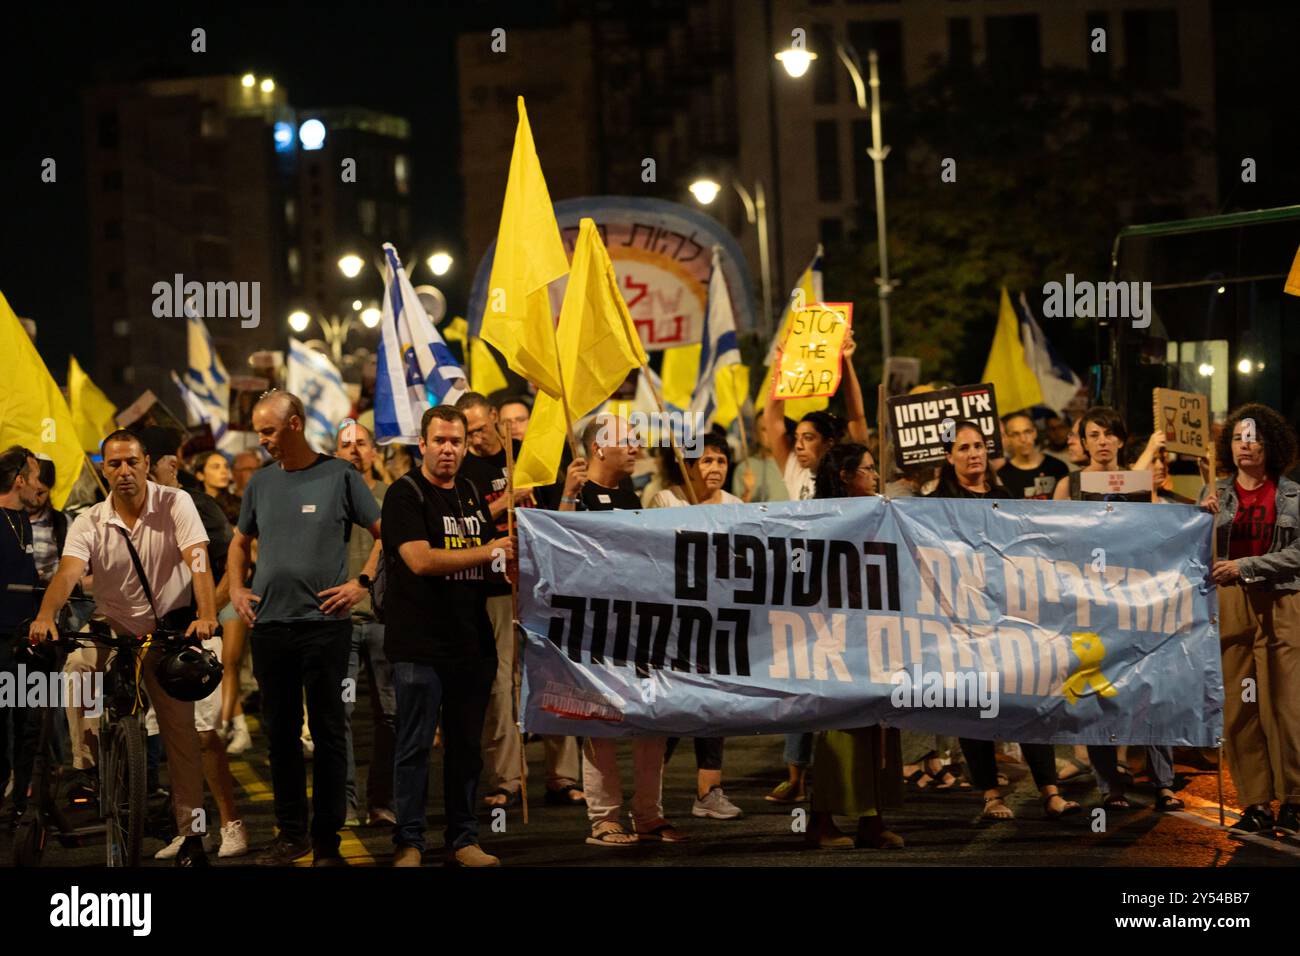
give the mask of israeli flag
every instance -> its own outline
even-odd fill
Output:
[[[1080,378],[1060,359],[1033,315],[1024,293],[1020,292],[1017,311],[1020,324],[1021,340],[1026,362],[1038,380],[1042,397],[1042,404],[1057,413],[1061,413],[1074,398],[1082,384]]]
[[[335,430],[339,422],[350,416],[353,404],[345,389],[339,372],[325,355],[290,337],[286,379],[286,389],[301,399],[306,411],[305,437],[310,445],[319,452],[333,455],[335,447]]]
[[[220,446],[228,431],[230,380],[215,348],[210,335],[194,304],[186,303],[188,368],[179,375],[174,370],[170,375],[179,389],[192,425],[207,423],[210,428],[215,442]]]
[[[716,372],[723,367],[739,364],[741,360],[736,335],[734,313],[721,262],[720,246],[713,248],[712,271],[709,286],[708,301],[701,338],[700,371],[689,410],[702,415],[701,421],[707,424],[716,407]]]
[[[392,245],[385,242],[385,291],[377,365],[374,412],[376,442],[382,444],[392,443],[417,444],[423,412],[432,405],[455,403],[468,388],[465,375],[420,303]]]

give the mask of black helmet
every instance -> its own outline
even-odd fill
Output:
[[[170,696],[181,701],[196,701],[204,699],[220,686],[224,667],[214,652],[201,647],[185,646],[166,651],[158,662],[155,673],[161,687]]]

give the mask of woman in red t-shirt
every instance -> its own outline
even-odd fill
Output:
[[[1232,829],[1252,833],[1276,831],[1294,837],[1300,829],[1300,538],[1300,486],[1284,475],[1297,459],[1297,435],[1276,411],[1259,404],[1249,404],[1232,411],[1218,440],[1218,460],[1233,462],[1233,475],[1217,481],[1215,493],[1207,498],[1207,506],[1218,512],[1212,576],[1218,585],[1225,696],[1224,729],[1227,758],[1245,812]],[[1275,820],[1270,802],[1275,798],[1281,805]]]

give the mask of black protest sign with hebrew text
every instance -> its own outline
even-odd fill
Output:
[[[1003,452],[995,392],[992,383],[983,383],[911,395],[888,398],[889,421],[894,443],[896,465],[901,469],[945,460],[943,442],[957,422],[968,420],[978,423],[988,443],[990,459],[1002,457]]]

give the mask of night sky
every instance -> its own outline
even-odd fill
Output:
[[[464,30],[536,26],[554,15],[551,2],[536,0],[525,3],[426,3],[407,8],[381,8],[371,4],[271,6],[240,10],[224,5],[183,10],[112,4],[79,10],[50,3],[7,9],[0,35],[0,65],[6,90],[0,156],[0,287],[16,312],[39,322],[38,343],[51,370],[61,379],[68,351],[89,352],[88,252],[82,143],[82,90],[100,82],[253,72],[276,79],[294,107],[360,106],[393,113],[411,120],[413,141],[413,227],[417,241],[458,243],[461,231],[458,169],[459,139],[455,53],[456,36]],[[41,162],[46,156],[57,159],[57,184],[40,182]],[[191,31],[197,26],[207,30],[207,53],[191,53]],[[449,300],[458,308],[467,290],[448,282]],[[474,265],[461,261],[455,278],[467,286]]]

